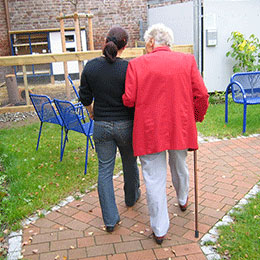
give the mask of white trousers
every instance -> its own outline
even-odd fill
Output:
[[[159,237],[166,235],[169,228],[169,217],[168,212],[166,190],[167,172],[166,151],[158,153],[140,156],[140,158],[144,180],[146,187],[146,195],[150,217],[150,221],[151,227],[155,235]],[[187,154],[187,150],[168,150],[169,162],[172,178],[172,183],[175,188],[178,200],[181,205],[185,204],[188,196],[189,188],[189,173],[186,161]]]

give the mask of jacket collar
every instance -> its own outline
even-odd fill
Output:
[[[154,49],[153,50],[151,53],[154,53],[160,51],[171,51],[171,49],[167,46],[159,46],[161,47],[157,47]]]

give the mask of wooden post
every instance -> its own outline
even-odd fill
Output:
[[[75,30],[76,38],[77,50],[78,52],[81,51],[81,38],[80,29],[79,18],[78,13],[75,12],[74,15],[74,20]],[[83,68],[82,61],[78,61],[79,73],[79,77],[80,79],[81,75]]]
[[[19,102],[19,92],[18,90],[16,78],[14,74],[7,74],[5,77],[6,85],[8,94],[9,102],[9,103],[14,104],[20,103]]]
[[[25,92],[26,105],[30,105],[29,95],[28,84],[26,69],[26,66],[25,65],[21,66],[23,67],[23,78],[24,82]]]
[[[93,15],[90,14],[90,10],[88,13],[88,34],[89,46],[89,50],[94,50],[93,35],[92,21]]]
[[[55,85],[55,79],[54,75],[52,75],[50,76],[51,82],[52,83],[50,84]]]
[[[62,47],[62,51],[65,52],[66,52],[66,45],[65,36],[64,19],[61,17],[63,17],[63,13],[60,13],[60,29],[61,35]],[[68,76],[68,65],[66,61],[63,62],[64,68],[65,85],[66,87],[66,96],[69,101],[71,97],[70,93],[70,90]]]

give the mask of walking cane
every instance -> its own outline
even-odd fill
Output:
[[[195,198],[195,238],[198,238],[199,237],[198,224],[198,190],[197,173],[197,150],[195,150],[194,153],[194,182]]]

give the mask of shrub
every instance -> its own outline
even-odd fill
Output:
[[[228,42],[232,42],[231,47],[232,50],[227,52],[226,54],[227,58],[229,55],[237,61],[233,67],[233,72],[235,73],[237,72],[256,71],[260,70],[260,47],[259,40],[254,34],[250,35],[248,39],[245,39],[244,35],[242,33],[238,32],[232,32],[230,37],[228,38]]]

